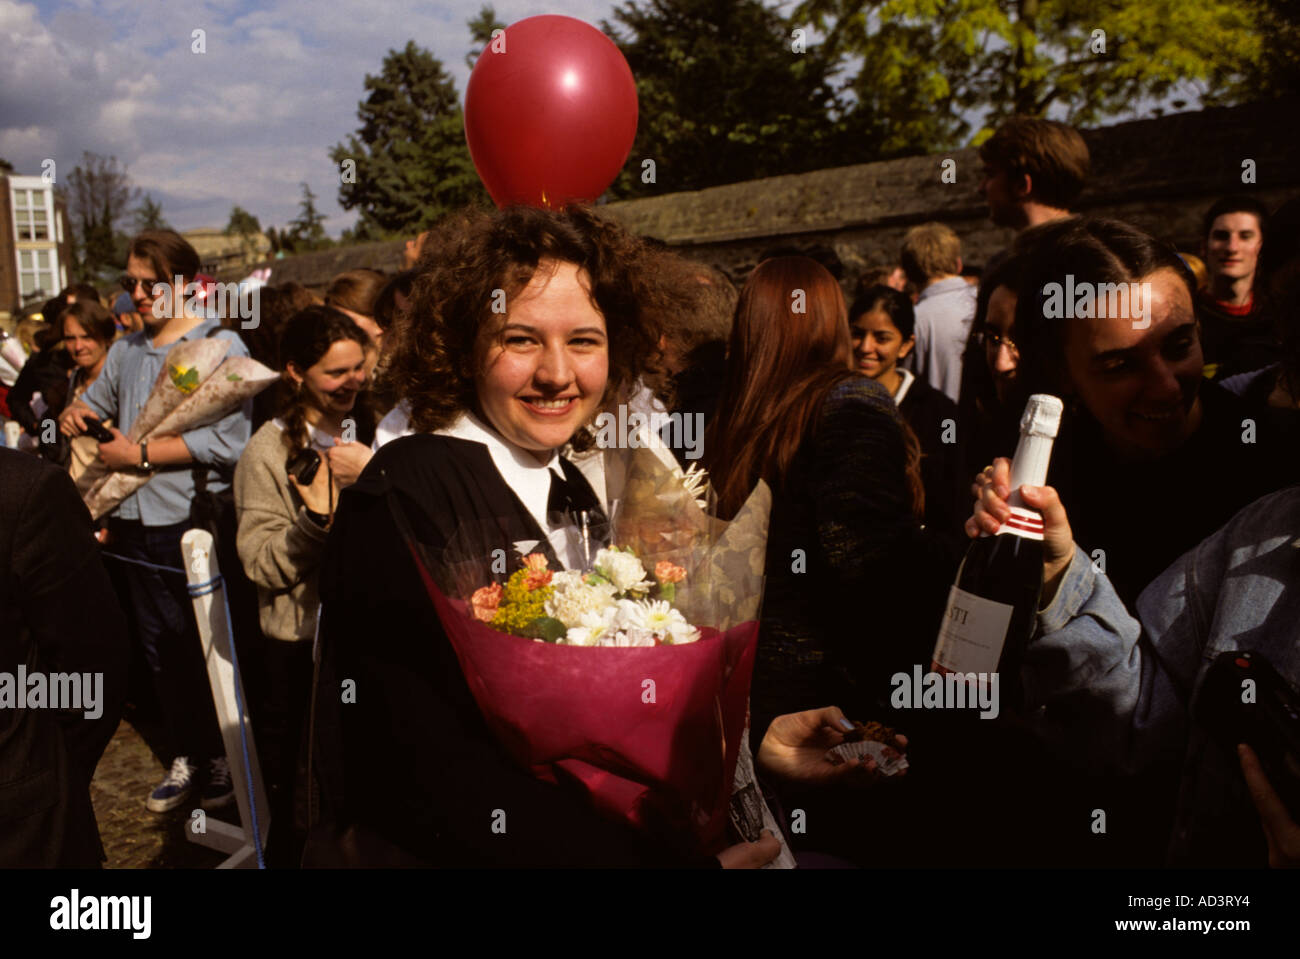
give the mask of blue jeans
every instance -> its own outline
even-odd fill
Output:
[[[133,613],[136,635],[144,653],[163,714],[167,763],[180,754],[188,757],[193,765],[225,754],[216,714],[185,574],[151,569],[128,563],[119,563]],[[147,527],[136,521],[110,519],[108,553],[183,570],[180,538],[192,524],[188,522],[158,527]],[[119,562],[107,557],[106,563]]]

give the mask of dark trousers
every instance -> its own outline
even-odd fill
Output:
[[[306,736],[312,689],[313,666],[311,641],[285,641],[270,639],[266,646],[266,679],[267,697],[264,708],[263,729],[264,738],[259,743],[271,812],[269,851],[271,866],[297,867],[304,835],[296,828],[296,799],[306,795],[297,789],[299,766],[306,758]]]
[[[195,766],[207,759],[224,756],[224,749],[185,576],[181,573],[150,569],[130,563],[118,563],[128,591],[127,600],[132,608],[135,633],[151,675],[163,716],[165,762],[184,754]],[[181,537],[192,524],[185,522],[169,526],[147,527],[136,521],[113,520],[109,521],[110,540],[107,551],[129,558],[182,570]]]

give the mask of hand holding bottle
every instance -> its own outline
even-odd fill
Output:
[[[1019,489],[1025,505],[1039,511],[1043,518],[1043,591],[1041,604],[1044,608],[1050,603],[1074,554],[1073,537],[1066,512],[1055,489],[1049,486],[1038,487],[1026,485]],[[1011,460],[999,458],[975,478],[976,502],[972,516],[965,522],[965,532],[974,539],[984,532],[994,534],[1012,513],[1007,501],[1011,494],[1010,482]]]

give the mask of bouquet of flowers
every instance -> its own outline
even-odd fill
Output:
[[[436,558],[416,543],[397,505],[394,511],[477,704],[498,741],[523,766],[543,780],[580,789],[601,813],[647,830],[689,852],[710,855],[725,846],[731,794],[747,719],[748,694],[757,638],[770,492],[762,483],[732,522],[722,522],[704,513],[683,478],[645,450],[611,451],[630,458],[621,498],[597,538],[613,545],[598,548],[584,570],[554,570],[540,552],[516,550],[511,570],[506,550],[494,544],[492,524],[466,529]]]
[[[225,338],[204,338],[180,342],[168,352],[152,391],[127,434],[128,440],[134,443],[170,434],[179,434],[217,421],[278,379],[278,374],[249,357],[226,357],[232,341]],[[110,471],[98,464],[93,467],[99,475],[83,477],[83,482],[89,487],[83,498],[93,518],[97,520],[111,511],[126,498],[147,483],[151,475],[124,471]]]
[[[499,582],[478,589],[471,598],[472,616],[503,632],[550,642],[580,646],[643,647],[695,643],[701,635],[672,604],[677,584],[688,575],[685,569],[665,560],[656,564],[653,582],[631,547],[624,550],[606,548],[599,551],[589,572],[549,571],[547,558],[538,552],[524,557],[523,567],[511,575],[503,587]]]

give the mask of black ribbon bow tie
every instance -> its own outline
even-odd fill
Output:
[[[551,483],[548,497],[547,512],[548,516],[557,513],[576,516],[584,512],[588,513],[589,522],[603,522],[605,518],[604,510],[589,485],[583,480],[566,479],[551,471]]]

